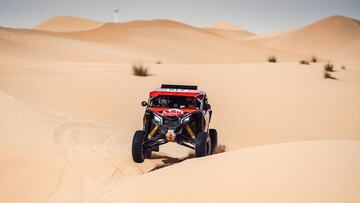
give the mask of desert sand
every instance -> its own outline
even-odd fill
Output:
[[[224,22],[207,28],[200,28],[169,20],[136,21],[114,24],[72,17],[55,17],[31,29],[0,28],[0,202],[225,202],[359,202],[360,174],[360,56],[360,23],[356,20],[340,16],[333,16],[300,28],[261,36]],[[131,157],[131,142],[134,131],[140,128],[144,110],[139,103],[147,98],[148,92],[163,83],[195,84],[208,93],[214,113],[211,125],[219,131],[220,145],[215,155],[203,158],[194,158],[191,151],[175,144],[162,145],[158,154],[141,164],[134,164]],[[147,77],[132,76],[131,63],[142,63],[149,66],[151,75]],[[323,64],[329,61],[335,64],[334,80],[323,79]],[[299,60],[309,58],[315,54],[320,62],[307,65],[299,65]],[[271,55],[278,57],[280,63],[268,63],[266,58]]]

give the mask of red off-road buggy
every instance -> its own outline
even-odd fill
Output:
[[[132,147],[132,156],[135,163],[142,163],[145,158],[151,158],[152,152],[159,151],[159,146],[171,142],[175,142],[179,144],[195,150],[195,156],[200,157],[210,155],[217,146],[218,141],[216,129],[209,129],[212,111],[205,92],[198,90],[196,86],[174,85],[162,85],[161,88],[151,91],[148,102],[143,101],[141,105],[147,108],[143,119],[143,130],[136,131],[133,138]]]

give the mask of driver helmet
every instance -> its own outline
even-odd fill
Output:
[[[166,98],[160,98],[160,99],[159,103],[161,107],[167,107],[167,106],[169,102],[170,101]]]

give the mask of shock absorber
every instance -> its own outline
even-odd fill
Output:
[[[185,127],[186,130],[189,135],[194,139],[195,139],[196,135],[195,134],[189,125],[187,124]]]
[[[149,137],[153,137],[157,131],[159,127],[160,126],[156,125],[155,126],[151,131],[149,134]]]

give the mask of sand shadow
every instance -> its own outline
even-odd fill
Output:
[[[164,155],[153,154],[151,159],[154,160],[159,160],[159,158],[162,162],[162,163],[157,165],[148,172],[152,172],[169,166],[182,162],[186,160],[195,158],[195,154],[194,153],[190,153],[185,157],[177,158],[171,157]],[[217,154],[222,153],[226,151],[226,146],[224,145],[220,145],[214,150],[213,154]]]
[[[192,154],[187,155],[189,156],[178,158],[170,157],[165,155],[161,155],[153,154],[152,158],[151,158],[152,160],[161,159],[161,161],[162,163],[157,165],[148,172],[152,172],[172,165],[175,164],[179,163],[188,159],[190,159],[196,157]]]
[[[330,75],[325,77],[327,78],[325,79],[338,80],[337,78]]]

